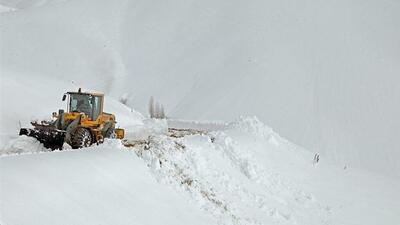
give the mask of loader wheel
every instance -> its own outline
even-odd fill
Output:
[[[92,143],[92,137],[90,131],[84,128],[80,127],[79,126],[71,136],[71,146],[74,150],[75,149],[86,147],[89,147]]]

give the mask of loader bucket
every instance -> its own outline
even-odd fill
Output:
[[[44,145],[44,147],[54,150],[58,150],[57,149],[61,150],[63,146],[65,136],[65,132],[59,130],[51,129],[42,129],[34,128],[36,129],[25,128],[21,128],[19,134],[20,135],[24,135],[36,138],[36,139]]]

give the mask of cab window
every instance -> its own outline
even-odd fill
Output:
[[[100,113],[101,107],[101,97],[97,96],[93,96],[88,94],[70,94],[70,112],[80,112],[84,113],[93,120],[96,120]]]

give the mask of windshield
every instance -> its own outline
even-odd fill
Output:
[[[70,112],[80,112],[84,113],[89,116],[92,120],[96,120],[98,116],[100,113],[100,106],[101,108],[100,101],[100,97],[98,96],[94,96],[87,94],[70,94]]]

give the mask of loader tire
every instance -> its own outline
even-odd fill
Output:
[[[92,136],[89,130],[81,127],[78,127],[72,135],[71,133],[71,146],[74,150],[75,149],[86,147],[89,147],[92,143]]]

